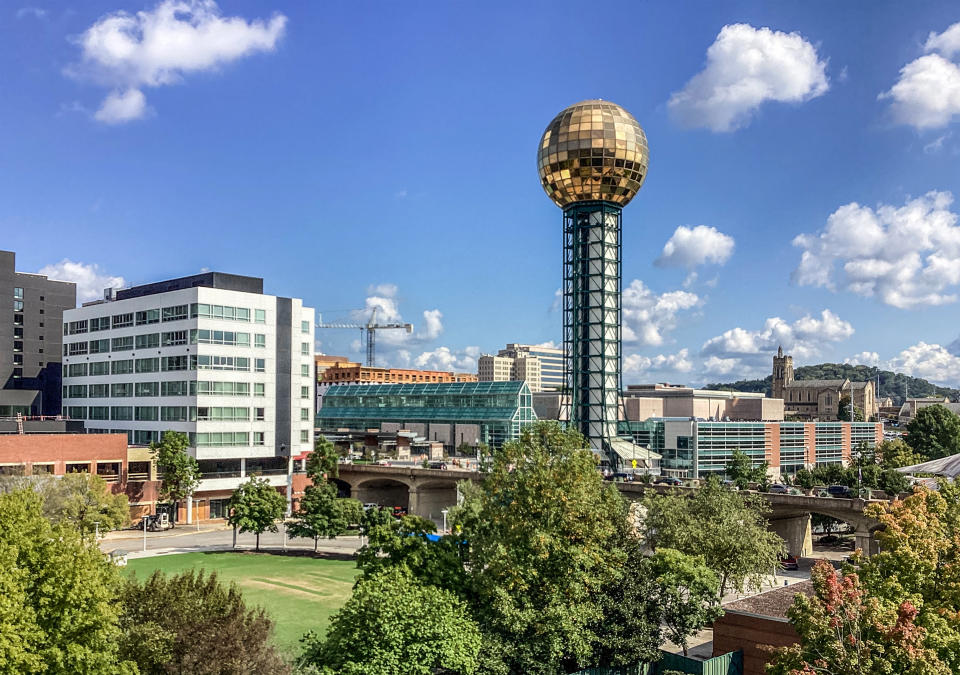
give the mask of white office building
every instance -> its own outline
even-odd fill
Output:
[[[204,476],[196,496],[208,493],[210,517],[219,517],[230,491],[250,474],[260,473],[277,486],[288,486],[293,458],[313,448],[314,346],[314,309],[305,307],[301,300],[263,294],[263,279],[213,272],[105,293],[106,299],[64,312],[63,365],[63,413],[84,421],[89,432],[126,433],[131,444],[144,445],[158,440],[164,430],[185,432]],[[224,499],[213,499],[220,490]]]

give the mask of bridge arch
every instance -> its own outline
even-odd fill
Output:
[[[353,492],[353,488],[349,482],[338,478],[330,480],[337,487],[338,493],[337,497],[344,498],[350,498]]]
[[[376,477],[360,481],[353,485],[351,492],[353,497],[364,503],[373,503],[390,508],[398,506],[410,510],[410,497],[411,487],[410,483],[400,477]]]

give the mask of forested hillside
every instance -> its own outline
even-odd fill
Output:
[[[938,386],[924,379],[916,378],[886,370],[879,370],[879,397],[891,397],[897,405],[903,402],[905,394],[911,397],[937,396],[947,396],[953,401],[960,399],[960,390],[952,388]],[[877,380],[877,369],[868,366],[828,363],[797,367],[794,372],[795,380],[834,379],[848,378],[853,381]],[[730,383],[713,383],[705,385],[704,389],[713,389],[752,392],[764,392],[770,396],[772,376],[768,375],[765,379],[741,380]]]

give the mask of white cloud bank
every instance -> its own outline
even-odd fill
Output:
[[[960,386],[960,357],[953,354],[946,348],[938,344],[929,344],[922,341],[903,350],[883,366],[887,369],[928,380],[937,384],[952,386]]]
[[[673,354],[661,354],[651,357],[635,354],[625,356],[623,363],[623,371],[625,375],[635,376],[658,372],[675,373],[690,373],[694,367],[693,361],[689,357],[688,349],[684,348]]]
[[[635,278],[622,292],[622,340],[626,343],[632,343],[647,346],[658,346],[664,343],[667,334],[676,326],[677,315],[682,312],[700,305],[700,298],[694,293],[682,290],[671,291],[660,294],[655,293],[640,280]]]
[[[694,227],[678,226],[664,247],[662,252],[654,264],[661,267],[681,267],[691,270],[695,267],[707,263],[724,264],[732,255],[735,243],[732,237],[721,232],[712,226],[699,225]]]
[[[214,0],[165,0],[152,9],[131,14],[121,11],[103,16],[76,39],[81,49],[81,60],[67,69],[68,74],[83,79],[90,79],[113,89],[94,116],[98,121],[115,124],[126,122],[143,117],[148,110],[142,88],[163,86],[180,82],[187,74],[213,70],[254,53],[273,51],[284,34],[287,18],[277,13],[267,21],[223,16]]]
[[[894,120],[900,123],[912,126],[920,130],[945,127],[960,113],[960,67],[954,59],[960,52],[960,22],[952,25],[942,33],[930,33],[924,47],[926,54],[905,65],[900,71],[899,78],[889,91],[881,93],[878,98],[891,100],[890,111]]]
[[[103,298],[104,288],[122,288],[127,285],[123,277],[110,275],[105,272],[96,264],[87,264],[80,262],[74,262],[68,259],[64,259],[58,263],[45,266],[38,272],[54,280],[74,282],[77,286],[77,298],[80,303]]]
[[[828,91],[829,83],[826,73],[826,61],[819,58],[816,48],[798,33],[786,33],[744,24],[731,24],[723,27],[714,42],[707,50],[707,60],[704,69],[689,80],[682,90],[671,95],[667,106],[673,118],[682,126],[706,128],[716,132],[729,132],[747,126],[758,109],[766,101],[801,103],[820,96]]]
[[[949,210],[954,198],[949,192],[930,192],[899,207],[881,204],[875,210],[854,202],[840,207],[828,217],[826,229],[816,234],[800,234],[792,243],[803,250],[800,263],[791,276],[795,283],[849,291],[867,297],[875,297],[885,304],[900,308],[941,305],[955,302],[958,296],[950,290],[960,283],[960,229],[957,225],[958,215]]]

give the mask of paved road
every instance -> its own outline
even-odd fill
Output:
[[[144,552],[144,537],[142,531],[127,530],[109,533],[100,541],[100,548],[105,552],[125,549],[131,558],[177,553],[231,549],[233,544],[233,529],[215,525],[201,525],[198,532],[195,525],[182,525],[164,532],[146,532],[146,552]],[[260,549],[280,549],[313,550],[313,541],[306,539],[288,539],[285,543],[282,530],[277,533],[264,533],[260,538]],[[354,534],[330,540],[321,540],[318,549],[323,552],[348,556],[354,554],[360,546],[360,538]],[[254,548],[257,538],[252,534],[237,534],[237,549],[248,550]]]

